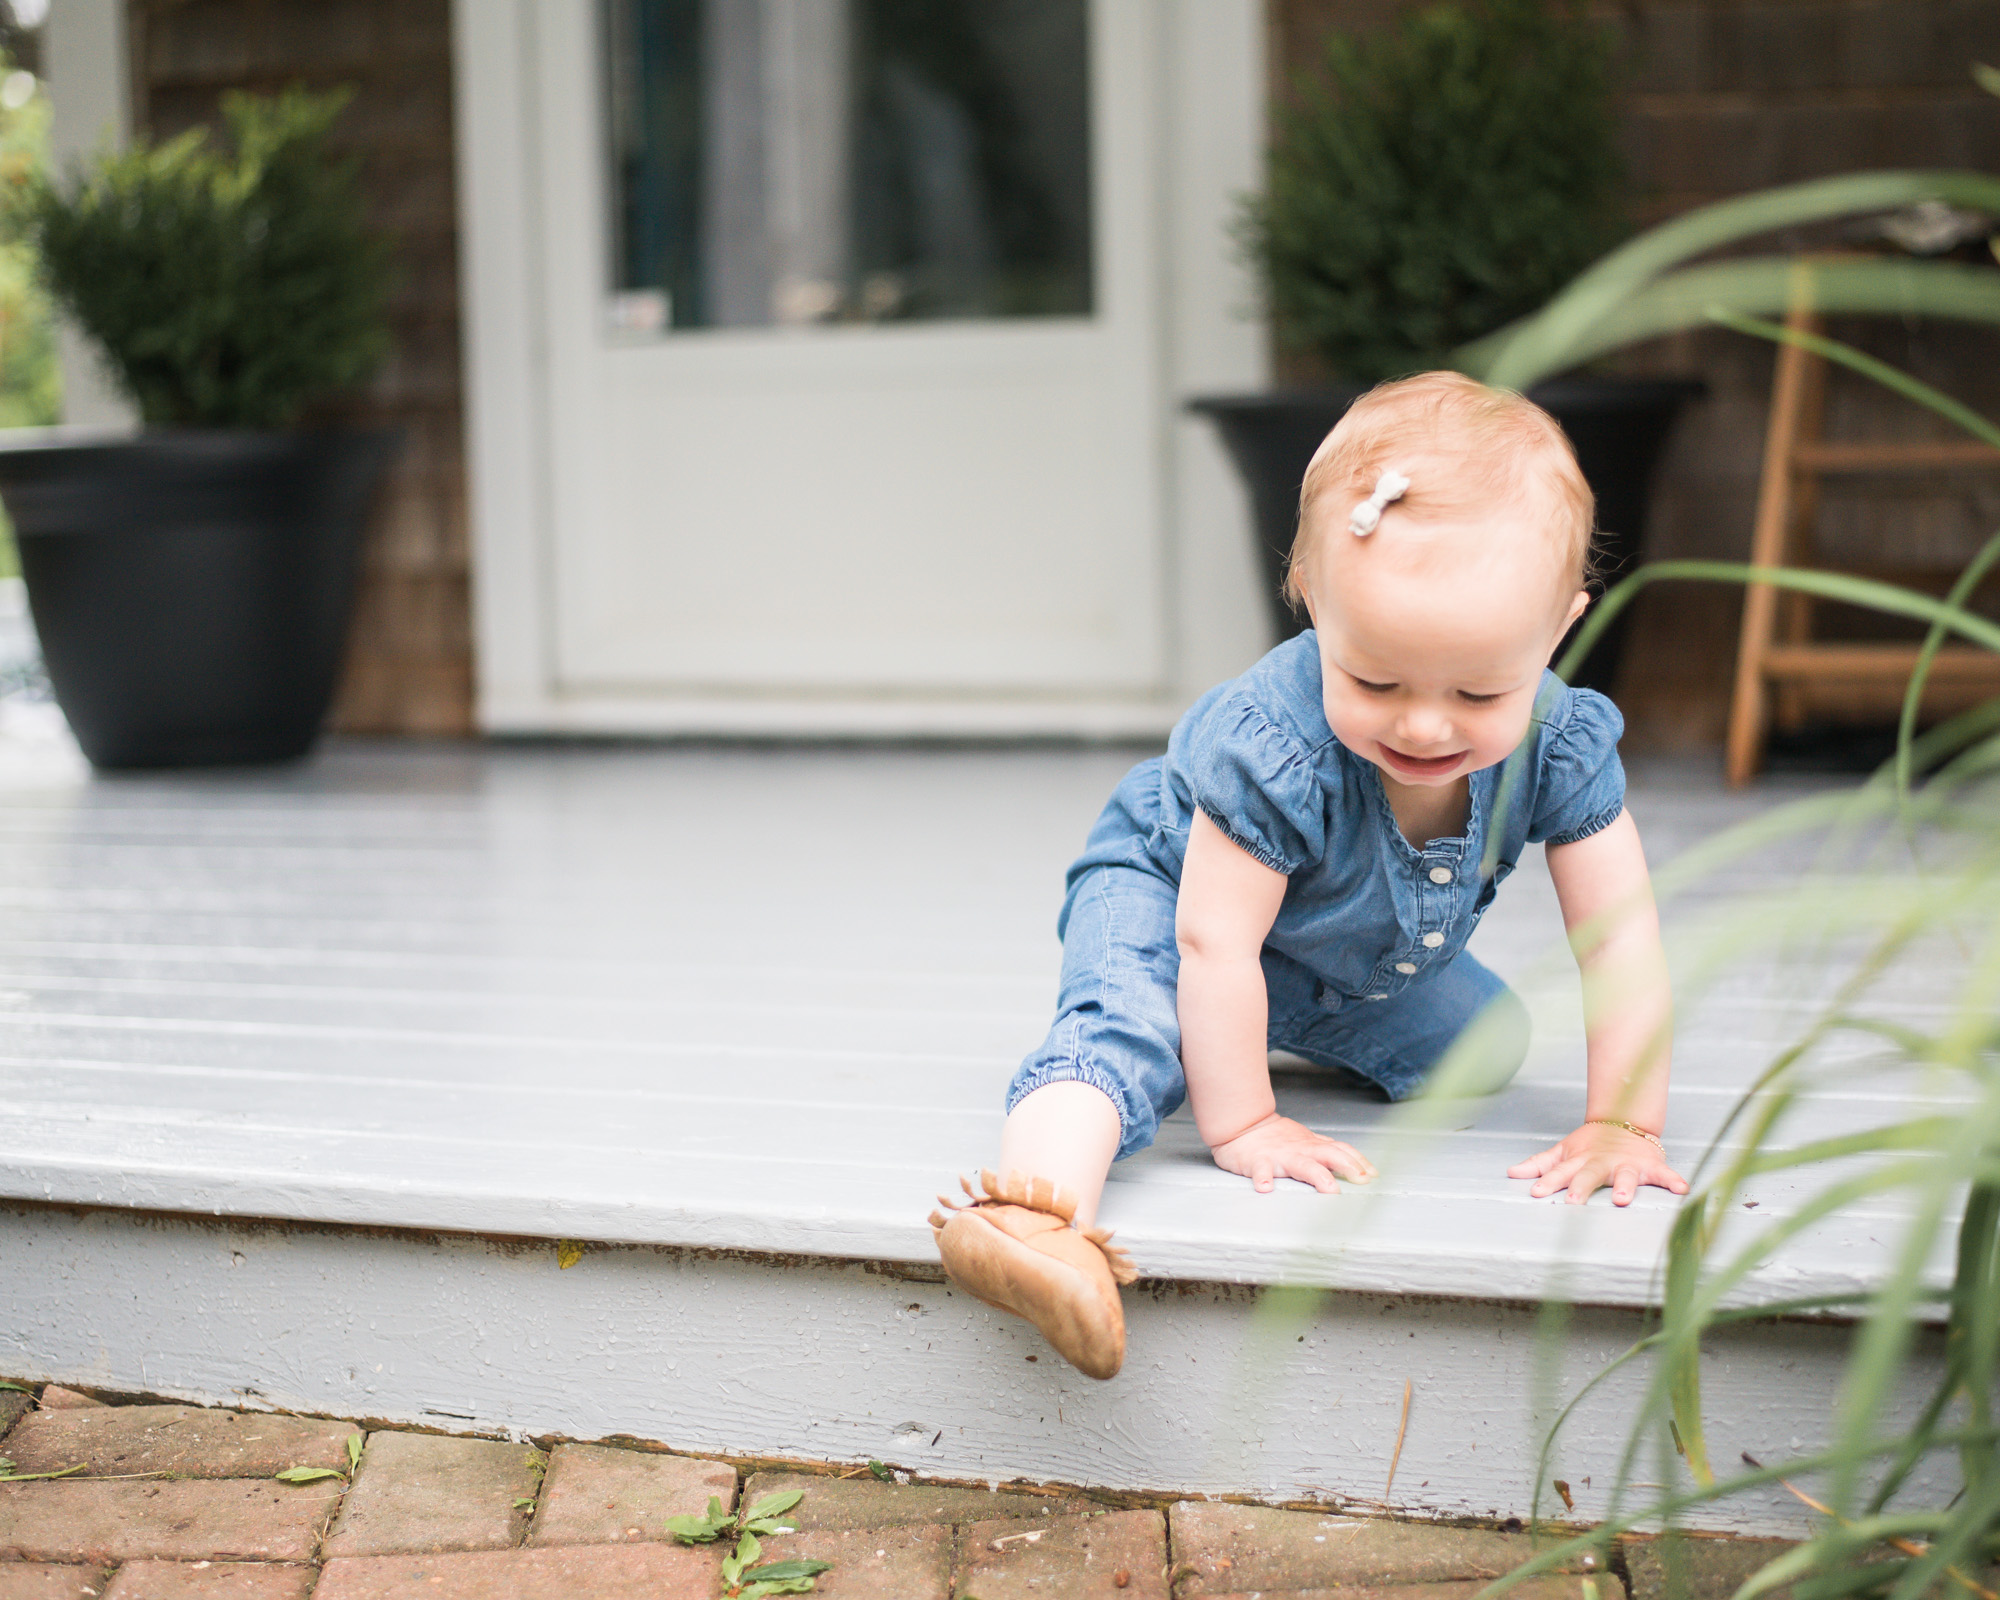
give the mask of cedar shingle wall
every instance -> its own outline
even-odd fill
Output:
[[[400,272],[392,303],[394,353],[365,392],[336,408],[343,419],[399,424],[408,433],[405,449],[387,484],[370,532],[347,672],[334,708],[335,724],[349,732],[457,735],[472,729],[472,667],[457,305],[449,0],[129,0],[136,122],[155,135],[170,135],[194,123],[214,121],[220,93],[233,87],[267,92],[298,81],[317,88],[351,84],[356,95],[335,131],[342,146],[361,155],[374,221],[396,240]]]
[[[1635,221],[1648,224],[1710,200],[1776,184],[1863,168],[1964,166],[2000,173],[2000,104],[1970,82],[1969,62],[2000,63],[2000,0],[1626,0],[1597,8],[1620,33],[1627,63],[1622,113]],[[1771,373],[1769,349],[1734,336],[1700,333],[1630,352],[1619,364],[1631,371],[1699,373],[1711,386],[1711,397],[1684,420],[1663,470],[1649,529],[1653,555],[1740,558],[1747,552]],[[1690,587],[1646,596],[1619,697],[1642,740],[1665,746],[1707,744],[1719,738],[1735,651],[1736,599],[1730,591]],[[1818,527],[1826,558],[1857,564],[1960,558],[2000,525],[2000,481],[1992,474],[1927,485],[1883,479],[1830,495]],[[1838,330],[1992,415],[2000,415],[2000,341],[1990,331],[1882,323]],[[1402,9],[1394,0],[1269,0],[1274,93],[1314,58],[1325,29],[1378,27]],[[1860,383],[1836,382],[1831,392],[1828,431],[1870,436],[1931,434],[1929,417]],[[1283,358],[1293,379],[1310,379],[1311,362]]]

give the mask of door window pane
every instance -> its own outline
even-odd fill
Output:
[[[613,206],[612,325],[624,330],[1089,314],[1092,308],[1087,0],[605,0]]]

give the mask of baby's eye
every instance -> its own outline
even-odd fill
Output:
[[[1499,693],[1476,693],[1465,691],[1459,691],[1459,697],[1466,703],[1474,705],[1487,705],[1495,703],[1504,696]]]
[[[1395,689],[1397,685],[1393,682],[1383,683],[1372,682],[1357,677],[1350,673],[1349,676],[1356,686],[1365,692],[1372,694],[1385,694]]]

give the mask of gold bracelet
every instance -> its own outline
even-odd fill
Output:
[[[1628,1121],[1612,1118],[1586,1119],[1588,1125],[1605,1125],[1615,1127],[1648,1141],[1664,1155],[1664,1146],[1659,1136]]]

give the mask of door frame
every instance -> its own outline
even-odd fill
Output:
[[[1002,695],[947,691],[831,696],[800,690],[620,693],[566,689],[557,673],[553,614],[555,538],[543,230],[535,131],[540,122],[537,33],[580,0],[453,0],[461,299],[479,723],[487,732],[844,737],[951,736],[1157,737],[1207,684],[1241,669],[1270,643],[1253,561],[1246,501],[1208,429],[1180,409],[1190,393],[1260,387],[1267,381],[1266,334],[1226,229],[1238,195],[1256,183],[1264,130],[1264,22],[1260,0],[1093,0],[1098,5],[1143,6],[1158,19],[1151,124],[1159,130],[1152,265],[1158,288],[1153,423],[1161,443],[1157,525],[1164,674],[1148,693]]]

